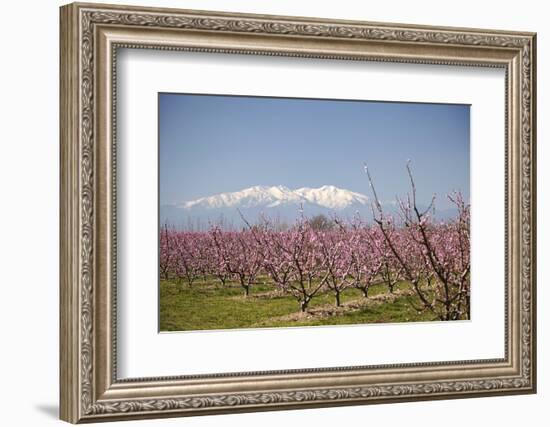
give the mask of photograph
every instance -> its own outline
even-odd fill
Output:
[[[470,320],[470,105],[346,99],[323,99],[160,92],[158,98],[159,190],[159,328],[161,332],[370,324],[389,324],[398,322],[465,321]]]

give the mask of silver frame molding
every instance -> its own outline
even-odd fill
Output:
[[[60,66],[61,209],[60,224],[60,418],[72,423],[346,405],[528,393],[536,392],[536,237],[535,102],[536,37],[534,33],[330,20],[77,3],[61,7]],[[304,57],[330,59],[500,67],[506,70],[506,88],[502,88],[506,103],[506,230],[506,337],[504,359],[260,372],[163,378],[117,379],[116,363],[116,59],[118,48],[156,49]]]

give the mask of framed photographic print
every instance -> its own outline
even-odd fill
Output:
[[[61,7],[61,419],[74,423],[84,422],[527,393],[536,391],[535,252],[536,207],[535,158],[535,34],[528,33],[88,4],[73,4]]]

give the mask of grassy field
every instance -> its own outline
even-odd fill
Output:
[[[432,314],[426,312],[418,313],[412,308],[410,301],[419,306],[416,296],[411,292],[410,285],[405,282],[398,284],[394,295],[389,294],[387,285],[374,285],[369,291],[369,298],[365,299],[360,292],[354,289],[346,289],[341,296],[342,307],[335,307],[333,293],[324,293],[313,298],[306,313],[300,313],[298,301],[289,295],[278,295],[274,286],[270,285],[267,280],[259,279],[260,283],[253,285],[249,296],[245,298],[241,287],[236,283],[228,283],[224,288],[214,280],[197,280],[190,289],[186,284],[169,281],[160,281],[160,331],[171,331],[273,327],[379,323],[386,323],[435,320]]]

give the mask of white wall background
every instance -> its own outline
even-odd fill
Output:
[[[2,5],[0,88],[0,183],[2,206],[0,210],[0,283],[4,292],[0,297],[0,321],[2,349],[0,353],[0,419],[2,425],[44,426],[62,424],[57,419],[58,385],[58,109],[58,6],[63,3],[56,0],[8,2]],[[539,318],[538,323],[539,391],[537,395],[486,398],[354,407],[259,413],[150,421],[127,422],[123,425],[252,426],[309,425],[324,426],[345,424],[396,425],[406,422],[408,426],[469,426],[488,422],[500,426],[525,425],[544,425],[548,416],[550,378],[547,367],[550,359],[550,337],[546,336],[550,319],[550,293],[544,284],[549,280],[550,270],[544,259],[550,254],[549,234],[550,223],[543,220],[550,217],[550,194],[545,190],[550,179],[550,168],[544,168],[550,161],[550,151],[545,143],[550,129],[542,118],[550,116],[550,102],[546,76],[550,75],[550,30],[544,3],[533,0],[485,2],[466,0],[460,2],[414,1],[361,2],[350,0],[328,1],[283,0],[258,2],[242,0],[191,0],[173,1],[133,0],[133,4],[173,7],[364,20],[534,31],[538,32],[538,141],[539,170],[538,239],[539,260],[538,283]]]

